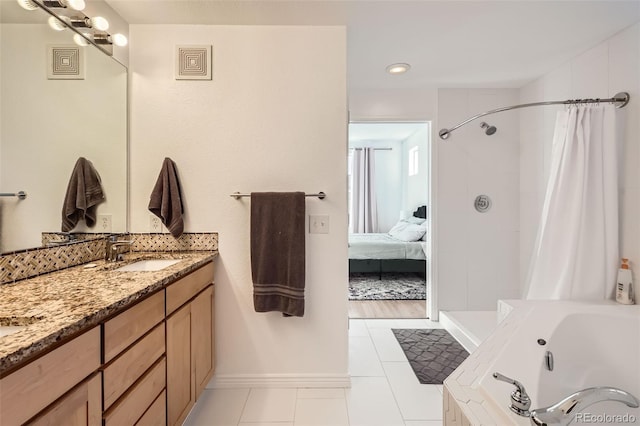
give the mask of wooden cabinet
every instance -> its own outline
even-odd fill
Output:
[[[173,312],[166,319],[167,333],[167,424],[172,425],[181,424],[184,420],[213,374],[214,364],[213,330],[214,306],[213,264],[208,264],[181,280],[167,287],[167,312]]]
[[[187,304],[166,320],[167,336],[167,397],[168,401],[167,424],[171,425],[180,424],[185,419],[195,402],[195,383],[192,379],[192,364],[191,353],[192,339],[191,332],[192,324],[191,305]]]
[[[165,336],[164,310],[165,304],[165,292],[160,291],[121,313],[104,323],[104,344],[105,364],[103,368],[103,394],[104,422],[105,426],[133,425],[142,417],[165,389],[166,385]]]
[[[100,327],[95,327],[0,380],[0,424],[4,426],[23,424],[41,412],[96,371],[100,365]]]
[[[83,382],[27,424],[34,426],[56,426],[60,425],[73,426],[102,426],[101,382],[100,373],[96,373],[90,378]]]
[[[201,292],[194,300],[191,304],[192,326],[192,336],[193,362],[196,398],[198,398],[213,375],[214,363],[214,342],[213,338],[214,322],[214,287],[210,286]]]
[[[182,424],[214,372],[214,305],[213,262],[198,269],[81,335],[38,358],[16,371],[0,379],[0,425],[7,426],[26,424],[40,425],[101,426],[153,425]]]

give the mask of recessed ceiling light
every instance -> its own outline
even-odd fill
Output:
[[[402,74],[408,71],[411,67],[409,64],[405,63],[396,63],[388,66],[387,65],[386,71],[391,74]]]

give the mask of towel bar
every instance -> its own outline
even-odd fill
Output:
[[[0,193],[0,197],[18,197],[18,199],[23,200],[27,197],[27,195],[24,191],[20,191],[16,193]]]
[[[244,197],[250,197],[250,195],[252,194],[235,192],[235,193],[229,195],[230,197],[234,197],[236,200],[241,198]],[[322,200],[326,197],[326,195],[323,191],[318,193],[312,194],[305,194],[306,197],[316,197]]]

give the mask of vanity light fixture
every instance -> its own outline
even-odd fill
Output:
[[[77,33],[73,35],[73,41],[79,46],[80,46],[84,47],[89,45],[89,41],[86,39],[90,37],[90,35],[88,34],[83,33],[83,35]]]
[[[77,11],[82,11],[85,7],[85,0],[43,0],[43,4],[49,8],[70,8]]]
[[[390,74],[394,75],[406,73],[411,67],[409,64],[405,63],[395,63],[386,67],[386,71]]]
[[[31,11],[32,10],[36,10],[39,6],[34,2],[30,0],[17,0],[18,3],[23,9]]]
[[[122,34],[118,33],[113,35],[106,33],[95,33],[93,36],[93,40],[96,44],[103,45],[107,45],[114,44],[117,46],[125,46],[128,42],[127,38]]]
[[[92,28],[101,31],[106,31],[109,27],[109,23],[105,18],[98,16],[92,18],[75,16],[70,18],[71,25],[76,28]]]
[[[50,16],[47,21],[50,27],[54,30],[58,31],[62,31],[68,27],[62,22],[61,23],[61,19],[64,19],[64,17],[59,18],[52,16]]]
[[[122,34],[115,34],[111,35],[105,32],[109,27],[109,22],[102,16],[88,17],[81,12],[85,6],[85,0],[17,0],[18,4],[23,8],[27,10],[34,10],[40,8],[50,15],[48,23],[51,28],[57,31],[61,31],[68,27],[74,33],[73,38],[74,42],[80,46],[87,46],[91,44],[101,50],[109,56],[113,55],[113,45],[120,46],[126,46],[128,42],[127,37]],[[56,9],[67,8],[77,11],[74,16],[61,15],[57,13]]]

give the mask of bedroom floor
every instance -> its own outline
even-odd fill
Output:
[[[387,319],[391,318],[414,319],[422,319],[426,318],[426,300],[378,300],[370,301],[366,301],[349,301],[349,318],[356,319]]]

